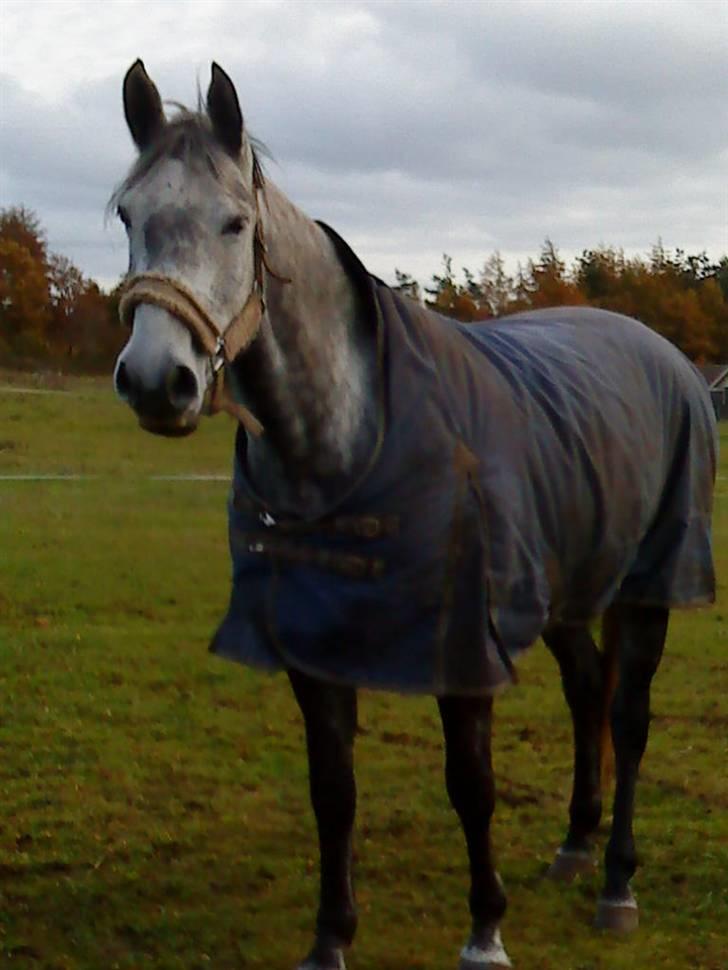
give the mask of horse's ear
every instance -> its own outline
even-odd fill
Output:
[[[241,151],[243,135],[243,118],[234,84],[226,73],[217,63],[213,62],[212,67],[212,78],[207,94],[207,109],[213,128],[214,133],[229,153],[237,157]]]
[[[137,60],[127,71],[123,84],[123,98],[125,117],[134,142],[140,151],[144,151],[156,137],[165,125],[165,120],[160,96],[156,87],[148,75],[141,60]]]

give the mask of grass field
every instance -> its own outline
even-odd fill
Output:
[[[310,942],[317,882],[314,827],[308,806],[302,725],[284,677],[268,678],[208,656],[207,642],[225,607],[229,588],[224,481],[154,481],[153,474],[226,473],[231,461],[232,425],[225,416],[209,422],[190,440],[166,441],[141,433],[104,381],[73,380],[64,394],[0,393],[0,475],[83,474],[83,480],[0,481],[0,967],[34,970],[197,970],[290,970]],[[644,968],[722,970],[728,963],[728,428],[724,423],[715,540],[720,587],[717,607],[673,616],[668,649],[653,690],[653,726],[638,797],[637,836],[644,865],[634,881],[641,908],[642,928],[627,941],[600,936],[591,927],[599,877],[563,889],[542,877],[564,832],[571,766],[570,727],[554,663],[541,646],[533,649],[521,668],[522,683],[499,700],[494,737],[500,796],[493,833],[511,904],[502,931],[517,970],[640,970]],[[465,859],[459,829],[444,792],[440,733],[433,701],[364,693],[361,704],[357,881],[362,923],[349,970],[445,970],[454,967],[467,930]]]

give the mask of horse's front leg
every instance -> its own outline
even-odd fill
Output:
[[[446,780],[449,797],[462,823],[468,850],[471,877],[470,908],[472,919],[472,935],[461,954],[460,970],[496,970],[512,966],[501,941],[498,926],[506,908],[506,900],[502,885],[493,865],[490,840],[490,823],[495,804],[495,788],[491,758],[491,738],[492,698],[465,698],[445,697],[438,700],[446,743]]]
[[[316,926],[316,937],[313,949],[297,970],[344,970],[343,948],[353,942],[357,921],[351,874],[352,836],[356,804],[356,792],[353,762],[354,739],[357,723],[357,698],[354,688],[326,684],[296,671],[289,671],[289,679],[304,717],[309,765],[310,794],[318,829],[320,856],[320,902]]]

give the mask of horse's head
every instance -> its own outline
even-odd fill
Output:
[[[214,63],[206,101],[207,114],[182,111],[167,122],[158,91],[138,59],[125,76],[123,91],[125,116],[140,157],[110,203],[126,227],[129,240],[129,272],[120,303],[121,316],[132,328],[131,336],[118,358],[114,376],[116,392],[135,410],[144,429],[167,435],[184,434],[194,430],[220,368],[245,346],[257,332],[261,313],[260,291],[263,254],[257,195],[262,182],[254,151],[243,129],[243,121],[235,89],[227,74]]]

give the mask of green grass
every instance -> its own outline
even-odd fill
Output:
[[[116,968],[290,970],[310,942],[317,884],[315,834],[308,804],[302,725],[284,677],[268,678],[208,656],[205,647],[227,603],[229,576],[225,527],[226,483],[150,481],[152,473],[226,473],[231,461],[232,425],[225,416],[208,422],[192,440],[166,441],[141,433],[125,408],[113,402],[107,382],[74,380],[67,395],[0,395],[0,474],[83,473],[97,477],[78,482],[0,482],[0,967],[37,970],[95,970]],[[667,654],[654,685],[653,727],[638,798],[637,835],[644,866],[635,879],[643,926],[629,941],[604,938],[591,928],[599,877],[562,889],[542,877],[564,830],[571,764],[570,727],[553,660],[536,647],[521,667],[522,683],[498,702],[494,753],[500,794],[493,834],[511,904],[502,929],[513,960],[521,970],[637,970],[656,967],[716,970],[725,966],[728,888],[728,429],[725,425],[715,529],[720,601],[715,609],[674,615]],[[357,886],[361,912],[360,934],[349,958],[350,970],[441,970],[454,966],[467,929],[465,860],[460,831],[444,794],[439,724],[433,701],[363,693],[358,758]]]

